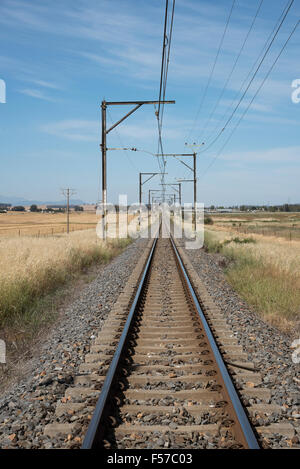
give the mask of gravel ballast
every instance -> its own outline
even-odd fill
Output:
[[[43,435],[43,430],[45,425],[55,421],[55,409],[57,401],[63,397],[66,389],[72,382],[84,357],[88,353],[95,334],[101,329],[109,312],[125,285],[148,241],[141,239],[132,244],[109,264],[105,266],[99,266],[95,279],[83,287],[76,299],[60,314],[59,318],[49,332],[42,347],[33,359],[26,363],[27,377],[17,383],[10,386],[0,400],[0,448],[45,448],[49,449],[56,446],[55,441],[49,442]]]
[[[220,255],[207,253],[202,249],[200,250],[186,250],[196,271],[216,304],[222,311],[227,322],[231,327],[240,344],[248,355],[249,361],[253,362],[262,375],[263,383],[259,386],[271,389],[271,403],[280,405],[282,412],[278,415],[273,415],[271,423],[289,422],[294,426],[295,434],[293,438],[283,437],[279,435],[270,435],[266,443],[269,447],[276,448],[287,447],[300,448],[300,373],[299,364],[293,363],[292,356],[293,350],[291,346],[294,339],[299,337],[299,330],[294,332],[293,337],[286,335],[277,329],[267,324],[246,304],[226,281],[222,267],[224,260]]]
[[[55,325],[51,329],[43,345],[33,359],[26,363],[27,377],[10,386],[0,400],[0,448],[48,449],[61,447],[61,441],[44,437],[44,427],[56,421],[55,410],[57,401],[63,398],[66,390],[73,382],[74,377],[89,351],[95,335],[100,331],[108,314],[147,244],[148,240],[137,240],[107,266],[100,266],[95,279],[81,288],[76,297],[61,314]],[[240,344],[248,355],[249,361],[253,362],[264,380],[258,387],[270,388],[272,396],[270,402],[281,406],[281,412],[268,418],[258,415],[262,425],[287,422],[293,425],[295,431],[293,437],[287,437],[277,434],[268,435],[265,447],[278,448],[300,448],[300,432],[299,421],[300,415],[299,364],[293,363],[291,343],[298,336],[291,337],[266,324],[237,294],[226,281],[222,268],[222,256],[209,254],[202,250],[186,251],[199,275],[217,306],[219,306]],[[158,442],[149,442],[149,447],[172,447],[174,442],[157,434]],[[201,448],[207,447],[205,442],[195,440],[193,448]],[[165,361],[172,360],[172,349],[167,357]],[[75,421],[77,416],[72,414],[70,421]],[[180,377],[174,385],[181,386]],[[169,405],[165,401],[160,405]],[[130,442],[124,445],[130,447]]]

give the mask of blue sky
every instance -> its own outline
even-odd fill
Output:
[[[101,174],[100,133],[100,100],[151,100],[158,99],[164,7],[164,0],[55,0],[51,2],[39,0],[0,0],[0,79],[5,80],[7,91],[6,104],[0,104],[1,171],[0,176],[0,194],[42,200],[60,200],[60,188],[69,186],[76,189],[78,199],[93,202],[98,198]],[[286,4],[286,0],[265,0],[227,88],[204,134],[200,133],[217,101],[257,9],[259,1],[237,0],[207,95],[196,122],[195,119],[231,5],[232,0],[177,0],[166,99],[175,99],[177,104],[165,106],[163,135],[165,152],[187,152],[186,142],[210,142],[207,136],[216,134],[215,129],[222,128],[222,118],[251,68]],[[298,29],[236,132],[222,153],[214,160],[228,134],[224,134],[209,150],[198,156],[198,201],[209,204],[276,203],[299,202],[300,160],[299,123],[300,105],[292,102],[292,81],[300,78],[300,27]],[[116,202],[118,194],[128,194],[129,202],[138,201],[138,171],[157,171],[157,162],[149,153],[113,151],[108,153],[108,199]],[[157,149],[157,126],[153,106],[144,106],[108,135],[108,147],[135,147],[156,153]],[[296,0],[278,36],[241,109],[249,102],[300,15],[300,1]],[[190,177],[187,170],[176,161],[170,159],[167,169],[169,182],[181,177]],[[107,123],[116,121],[129,108],[110,107]],[[185,183],[183,189],[184,202],[192,201],[192,184]],[[144,189],[158,188],[159,179],[154,179]]]

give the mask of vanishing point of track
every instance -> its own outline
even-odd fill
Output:
[[[167,433],[172,438],[172,447],[189,447],[190,441],[200,445],[204,434],[211,447],[232,448],[259,448],[257,440],[201,308],[199,302],[172,238],[163,239],[158,237],[154,242],[142,274],[112,361],[105,380],[90,424],[82,448],[130,448],[130,438],[140,439],[146,434],[155,439]]]

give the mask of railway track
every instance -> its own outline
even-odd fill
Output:
[[[259,448],[258,442],[242,403],[224,363],[223,358],[199,304],[197,297],[173,240],[158,238],[154,242],[140,279],[126,320],[121,321],[119,340],[83,443],[82,448],[128,448],[137,447],[142,448],[157,447],[176,448]]]
[[[259,369],[249,359],[235,332],[203,283],[182,246],[182,240],[159,239],[149,241],[100,330],[91,337],[91,342],[78,368],[72,372],[70,384],[56,403],[53,415],[42,431],[45,444],[71,448],[150,449],[164,448],[176,449],[227,448],[272,448],[272,438],[290,441],[296,433],[288,418],[284,418],[284,408],[272,398],[272,391],[265,386]]]

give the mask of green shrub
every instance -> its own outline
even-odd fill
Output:
[[[207,225],[213,225],[214,222],[213,221],[212,217],[208,216],[204,216],[204,224]]]
[[[243,238],[235,237],[235,238],[223,241],[223,245],[226,245],[232,242],[238,243],[239,244],[243,244],[256,243],[256,240],[253,238]]]

